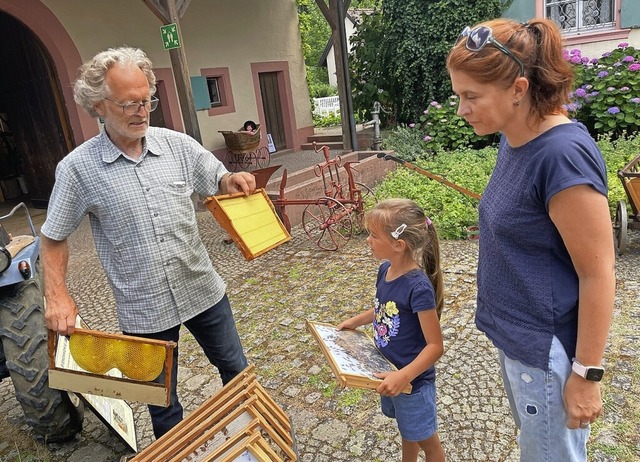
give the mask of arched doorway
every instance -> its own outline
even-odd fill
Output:
[[[34,207],[45,207],[54,184],[56,164],[74,147],[73,138],[59,80],[49,52],[35,34],[21,22],[12,16],[0,11],[0,28],[3,32],[3,39],[0,43],[0,129],[2,133],[0,141],[0,180],[10,195],[27,191]],[[16,192],[16,184],[22,187]]]

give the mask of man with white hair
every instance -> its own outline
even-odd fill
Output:
[[[247,195],[255,190],[255,177],[247,172],[230,173],[218,159],[189,136],[163,128],[149,127],[149,116],[159,101],[154,97],[156,81],[151,62],[142,50],[124,47],[101,52],[81,66],[74,90],[75,101],[90,114],[104,120],[104,131],[76,148],[59,163],[45,223],[42,227],[42,259],[44,267],[47,327],[63,335],[73,333],[78,310],[65,282],[69,255],[67,239],[88,214],[99,257],[114,293],[120,329],[126,334],[178,343],[180,326],[184,324],[201,346],[210,362],[219,370],[222,382],[226,383],[247,366],[223,280],[214,269],[199,235],[191,195],[196,192],[203,196],[243,191]],[[149,405],[155,437],[159,438],[182,419],[183,411],[176,392],[178,351],[176,347],[173,360],[171,402],[167,408]]]

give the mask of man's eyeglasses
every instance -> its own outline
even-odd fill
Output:
[[[466,26],[460,34],[456,42],[458,43],[466,37],[466,47],[469,51],[478,52],[482,50],[486,45],[491,44],[515,61],[520,66],[520,76],[524,76],[524,66],[521,60],[514,55],[506,46],[493,37],[493,33],[491,28],[487,26],[479,26],[473,29],[468,26]]]
[[[136,102],[125,104],[118,103],[106,97],[105,100],[109,101],[121,107],[124,115],[134,115],[138,113],[143,106],[146,112],[153,112],[157,108],[159,100],[156,98],[152,98],[151,100],[138,103]]]

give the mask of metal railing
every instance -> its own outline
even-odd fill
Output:
[[[587,0],[558,0],[554,1],[548,0],[545,3],[546,9],[545,13],[547,18],[551,19],[558,23],[563,33],[570,34],[601,29],[609,29],[615,27],[615,0],[585,1]]]
[[[340,105],[339,96],[332,96],[328,97],[318,98],[313,98],[314,103],[314,107],[313,114],[321,116],[327,116],[332,113],[336,113],[336,114],[340,112]]]

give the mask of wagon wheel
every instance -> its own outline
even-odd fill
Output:
[[[229,170],[235,172],[246,169],[251,162],[250,154],[241,153],[235,153],[231,150],[227,150],[227,163],[229,166]]]
[[[625,200],[620,200],[618,203],[614,224],[614,241],[618,255],[623,255],[626,250],[628,242],[628,222],[627,224],[628,216]]]
[[[242,170],[246,171],[250,171],[257,167],[257,157],[256,152],[250,152],[245,154],[243,159]]]
[[[303,228],[310,240],[323,250],[335,251],[347,243],[351,237],[353,232],[353,224],[351,214],[341,202],[329,197],[325,197],[320,199],[315,203],[307,205],[303,211],[302,220]]]
[[[378,201],[373,190],[363,183],[356,182],[355,185],[360,192],[355,194],[359,194],[360,198],[355,205],[354,214],[354,231],[359,234],[365,230],[364,221],[364,216],[366,212],[375,205]]]
[[[265,147],[261,147],[256,151],[255,156],[256,154],[255,161],[258,168],[265,168],[269,166],[270,162],[270,155],[269,150]]]

